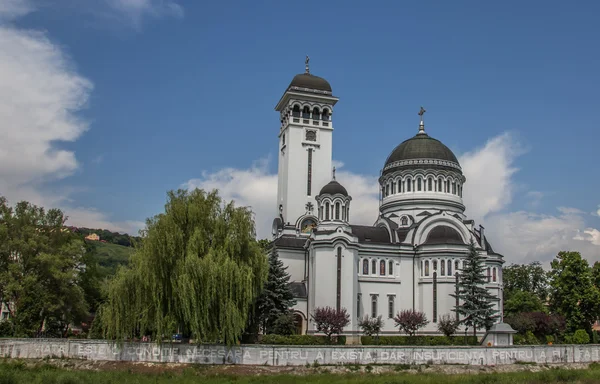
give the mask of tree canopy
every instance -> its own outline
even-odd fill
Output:
[[[165,212],[147,220],[140,245],[136,250],[128,267],[121,268],[109,285],[106,303],[100,309],[106,337],[119,340],[151,334],[155,341],[178,331],[200,342],[218,342],[235,343],[240,337],[248,319],[251,306],[259,294],[267,277],[267,259],[255,239],[255,228],[250,209],[223,202],[216,191],[208,193],[197,189],[192,191],[181,190],[169,192]]]
[[[506,301],[510,300],[515,293],[522,292],[527,292],[529,295],[534,294],[542,302],[547,301],[548,291],[548,277],[547,273],[539,262],[533,262],[529,264],[513,264],[503,269],[504,299]]]

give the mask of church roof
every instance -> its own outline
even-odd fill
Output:
[[[355,225],[351,225],[352,233],[358,238],[360,243],[366,243],[364,242],[375,243],[384,243],[388,244],[392,242],[390,242],[390,235],[385,227],[378,227]]]
[[[289,88],[294,87],[311,89],[316,90],[325,91],[331,93],[332,89],[328,81],[321,77],[313,75],[309,73],[303,73],[295,76],[291,82]]]
[[[348,193],[346,189],[340,183],[335,180],[332,180],[322,188],[319,194],[319,195],[328,194],[330,195],[341,194],[348,197]]]
[[[281,248],[288,248],[303,249],[307,239],[306,237],[288,236],[281,236],[272,242],[276,247]]]
[[[386,160],[384,167],[384,173],[390,172],[399,167],[407,164],[399,163],[408,160],[427,159],[436,160],[441,160],[442,162],[434,162],[433,164],[443,166],[444,162],[450,162],[459,165],[457,158],[450,149],[438,140],[431,137],[423,132],[420,133],[398,145],[391,153]]]
[[[455,229],[446,225],[439,225],[430,231],[424,244],[464,244],[462,237]]]

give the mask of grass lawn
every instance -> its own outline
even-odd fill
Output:
[[[356,384],[362,383],[376,384],[413,383],[418,384],[441,383],[446,384],[505,383],[509,384],[530,383],[548,384],[553,383],[600,383],[600,365],[592,364],[588,369],[569,370],[561,369],[549,369],[537,372],[487,373],[463,375],[459,374],[451,375],[424,373],[419,374],[402,372],[382,374],[366,373],[335,374],[325,372],[307,375],[280,374],[270,375],[247,375],[207,374],[205,367],[199,366],[190,367],[178,372],[150,373],[134,373],[122,370],[96,371],[86,371],[66,370],[49,364],[41,363],[34,365],[20,361],[0,360],[0,384],[24,383],[29,384],[58,384],[115,383],[122,384],[131,383],[148,384],[171,383],[175,384],[192,383],[214,384],[234,383],[239,384],[248,383],[285,384],[289,383]]]

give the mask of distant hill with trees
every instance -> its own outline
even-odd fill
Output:
[[[104,229],[94,229],[82,227],[69,227],[72,232],[78,233],[85,237],[93,233],[97,234],[101,240],[105,241],[106,243],[115,244],[127,247],[133,247],[134,243],[142,238],[138,236],[132,236],[126,233],[112,232],[108,230]]]

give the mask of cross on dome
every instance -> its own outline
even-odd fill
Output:
[[[420,117],[419,133],[422,134],[420,133],[424,134],[425,133],[424,128],[424,113],[427,111],[421,106],[418,114]]]

